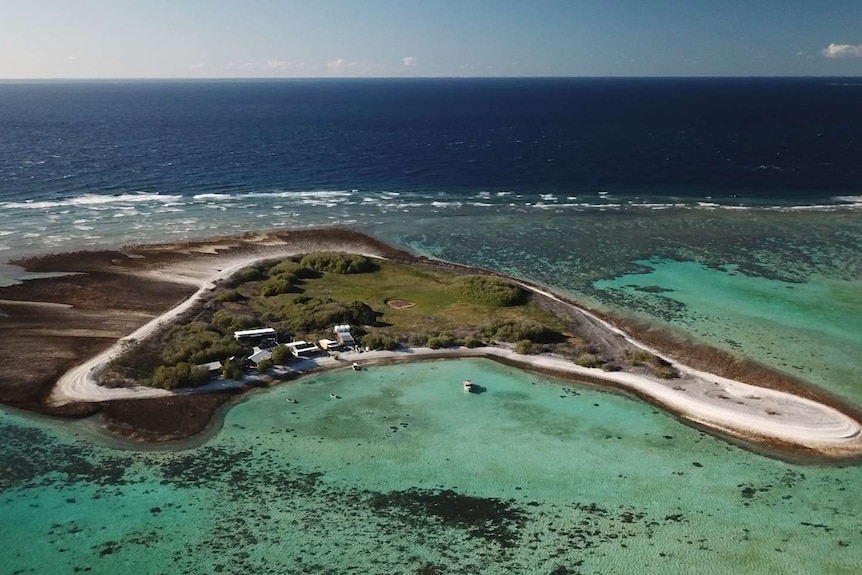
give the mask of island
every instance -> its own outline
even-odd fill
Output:
[[[7,367],[0,379],[0,401],[9,405],[62,417],[96,416],[100,426],[120,436],[147,442],[186,439],[204,431],[218,412],[240,393],[328,369],[364,369],[380,363],[478,356],[640,398],[695,427],[772,456],[805,461],[853,461],[862,456],[862,416],[859,409],[810,386],[753,362],[693,343],[669,331],[580,305],[527,280],[410,254],[350,229],[318,229],[264,233],[110,251],[52,255],[17,263],[29,271],[48,276],[0,289],[0,306],[6,329],[0,330],[0,358]]]

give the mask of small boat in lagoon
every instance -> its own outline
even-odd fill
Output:
[[[464,389],[464,391],[470,393],[473,389],[473,384],[471,380],[465,380],[463,385]]]

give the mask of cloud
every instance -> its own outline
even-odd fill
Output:
[[[417,58],[413,57],[405,57],[403,58],[402,59],[402,63],[404,67],[414,67],[418,65],[418,61]]]
[[[854,45],[829,43],[831,44],[821,51],[824,57],[831,58],[862,58],[862,45]]]
[[[266,67],[271,70],[294,71],[299,71],[304,70],[306,66],[305,62],[300,62],[281,60],[277,60],[271,59],[266,62]]]
[[[235,62],[230,62],[225,66],[230,70],[240,70],[249,71],[253,70],[258,66],[253,62],[245,62],[241,63]]]
[[[203,62],[197,62],[199,63],[194,63],[189,65],[189,69],[192,70],[200,70],[205,68],[206,64]]]
[[[379,64],[360,62],[348,61],[342,58],[337,58],[336,60],[328,61],[326,65],[327,70],[331,73],[347,75],[367,75],[381,72],[382,68]]]

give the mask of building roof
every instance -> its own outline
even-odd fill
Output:
[[[342,344],[336,340],[326,339],[326,338],[318,341],[318,344],[321,348],[326,349],[338,347]]]
[[[305,353],[309,353],[313,352],[320,351],[320,347],[318,347],[315,343],[303,341],[297,341],[293,342],[284,344],[284,345],[289,348],[294,355],[299,355]]]
[[[249,360],[257,365],[266,360],[271,358],[272,353],[268,350],[264,349],[265,350],[260,350],[252,354],[249,358]]]
[[[255,328],[255,329],[236,331],[234,333],[234,337],[237,339],[244,337],[254,337],[275,336],[277,331],[273,328]]]
[[[219,360],[197,365],[195,367],[206,370],[209,372],[220,371],[222,368],[222,364]]]

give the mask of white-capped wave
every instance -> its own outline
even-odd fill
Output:
[[[840,202],[847,204],[858,205],[862,205],[862,195],[857,196],[840,196],[832,197],[833,201]]]
[[[344,198],[353,196],[355,192],[343,190],[310,190],[308,191],[289,191],[267,192],[251,192],[239,195],[236,197],[247,198]]]
[[[110,204],[123,203],[155,202],[166,203],[174,203],[183,200],[181,195],[164,195],[157,193],[140,192],[140,193],[113,195],[88,194],[60,200],[12,202],[0,202],[0,208],[11,209],[48,209],[60,207],[96,207]]]

